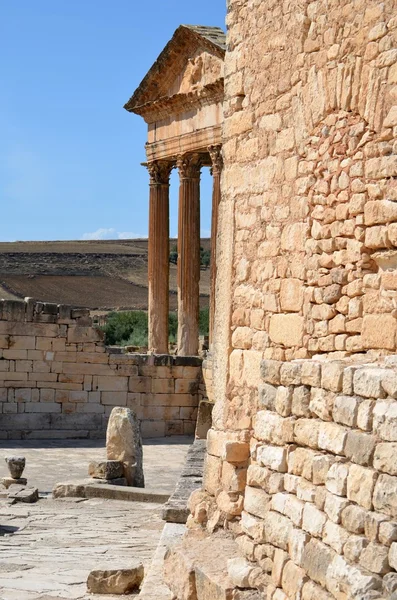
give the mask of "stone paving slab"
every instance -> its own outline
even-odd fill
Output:
[[[55,484],[64,478],[87,477],[88,461],[101,459],[105,453],[103,443],[94,441],[70,441],[4,442],[0,444],[0,476],[8,474],[3,457],[12,454],[23,454],[27,460],[26,474],[29,484],[37,486],[44,497],[33,505],[17,504],[10,506],[6,499],[0,499],[0,600],[115,600],[121,597],[116,595],[91,595],[86,592],[86,581],[90,570],[111,567],[128,568],[131,560],[142,560],[147,572],[158,543],[164,522],[161,519],[162,504],[150,502],[129,502],[96,498],[85,499],[67,498],[54,500],[48,495]],[[148,440],[144,446],[144,464],[147,486],[166,488],[171,493],[182,469],[190,442],[190,438]]]
[[[24,441],[0,441],[0,478],[9,474],[4,458],[10,455],[22,455],[26,457],[26,466],[23,476],[28,478],[28,484],[38,487],[41,493],[50,493],[57,482],[88,478],[88,465],[91,460],[102,460],[106,459],[105,440],[26,440]],[[184,435],[171,438],[154,438],[143,441],[143,457],[146,486],[153,489],[159,488],[172,493],[181,470],[185,461],[187,451],[193,439]]]
[[[131,561],[138,559],[143,562],[147,571],[158,542],[163,524],[161,520],[161,506],[153,503],[140,503],[128,504],[124,502],[93,499],[81,501],[67,500],[52,500],[46,498],[29,507],[20,504],[8,506],[4,501],[0,502],[0,534],[4,525],[8,532],[0,537],[0,600],[42,600],[46,599],[79,600],[94,598],[86,590],[86,580],[90,571],[99,568],[128,567]],[[96,595],[95,598],[115,599],[121,596]]]

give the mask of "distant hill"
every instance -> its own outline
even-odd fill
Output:
[[[12,299],[29,296],[39,301],[62,303],[99,310],[130,309],[147,309],[147,261],[148,239],[134,239],[130,240],[28,242],[0,242],[0,298]],[[200,291],[200,305],[205,308],[209,302],[209,269],[201,270]],[[170,264],[170,310],[177,308],[177,266]],[[210,249],[210,239],[202,239],[201,244],[205,250]],[[177,243],[174,238],[170,243],[170,248]]]

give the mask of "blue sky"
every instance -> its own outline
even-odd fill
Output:
[[[111,238],[147,236],[148,202],[148,174],[140,164],[145,160],[146,125],[141,117],[127,113],[123,107],[175,30],[181,23],[225,26],[225,0],[201,0],[197,2],[182,0],[17,0],[0,0],[0,182],[0,241]],[[209,234],[211,185],[210,176],[205,168],[202,180],[202,233]],[[178,180],[173,172],[171,192],[171,234],[176,235]]]

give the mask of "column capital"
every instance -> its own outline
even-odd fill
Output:
[[[208,151],[210,155],[211,161],[212,161],[211,174],[220,174],[222,170],[223,166],[222,147],[221,145],[212,145],[208,147]]]
[[[200,179],[200,173],[202,165],[202,156],[198,153],[187,155],[179,155],[177,158],[176,164],[179,171],[180,180],[187,179]]]
[[[163,160],[156,160],[146,164],[150,177],[150,185],[169,185],[169,180],[171,171],[174,165],[171,161]]]

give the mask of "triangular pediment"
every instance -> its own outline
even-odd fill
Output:
[[[176,31],[171,39],[125,106],[128,111],[141,113],[141,107],[178,94],[189,94],[223,79],[223,64],[225,49],[225,35],[221,29],[212,27],[182,25]]]

